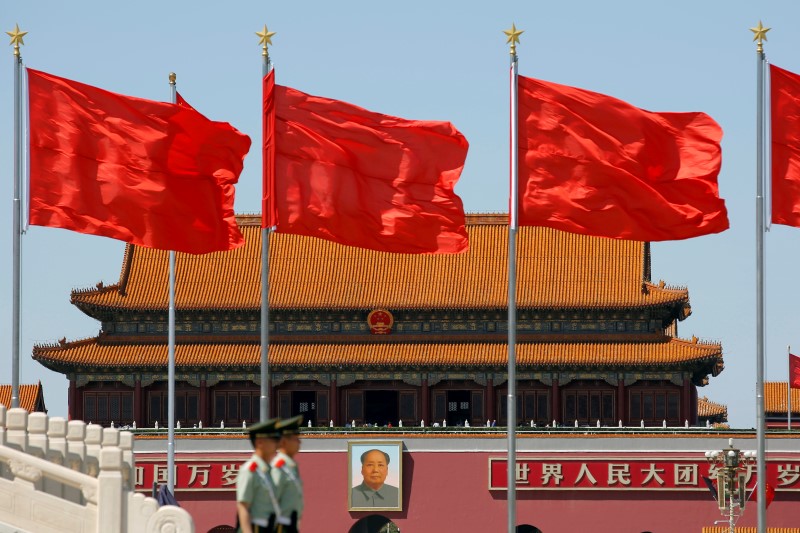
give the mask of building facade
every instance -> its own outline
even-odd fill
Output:
[[[526,428],[517,438],[516,513],[518,533],[568,533],[589,531],[599,533],[698,533],[720,521],[727,524],[727,511],[721,510],[702,478],[715,476],[713,466],[705,459],[705,451],[724,449],[732,438],[737,449],[753,450],[757,447],[755,432],[698,429],[664,430],[569,428]],[[297,461],[304,480],[305,510],[300,531],[329,531],[338,533],[437,532],[506,532],[508,502],[505,489],[506,433],[447,428],[448,431],[416,428],[417,432],[396,428],[378,433],[303,431],[303,442]],[[197,531],[231,531],[235,520],[235,471],[250,454],[250,443],[243,435],[239,438],[189,437],[176,441],[176,498],[195,520]],[[352,510],[347,503],[350,488],[362,478],[352,467],[353,459],[348,446],[365,443],[371,448],[399,441],[402,445],[399,510]],[[767,478],[776,495],[768,510],[767,525],[772,528],[797,527],[800,498],[800,450],[795,439],[770,434],[767,457]],[[164,439],[135,439],[137,488],[149,493],[153,480],[163,481],[166,470]],[[757,522],[757,505],[751,498],[736,526],[753,527]],[[757,481],[754,467],[746,471],[746,485],[751,492]],[[383,529],[387,523],[397,529]]]
[[[303,415],[316,426],[427,424],[467,425],[506,424],[507,368],[507,220],[501,215],[468,215],[469,252],[458,255],[409,255],[375,252],[299,236],[271,233],[269,251],[269,347],[271,416]],[[723,369],[721,345],[677,337],[678,323],[691,313],[688,290],[651,281],[649,243],[578,236],[543,228],[522,228],[518,233],[517,332],[518,423],[526,425],[694,425],[698,424],[697,390]],[[165,425],[167,415],[168,252],[129,246],[125,250],[119,282],[72,292],[72,304],[102,324],[98,337],[34,347],[34,359],[69,378],[69,416],[103,424]],[[176,419],[184,426],[240,426],[259,419],[261,252],[260,217],[239,217],[247,245],[234,251],[196,256],[177,253],[176,312]]]

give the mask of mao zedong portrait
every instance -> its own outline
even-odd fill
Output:
[[[394,508],[399,507],[399,492],[397,487],[385,483],[388,474],[390,455],[378,449],[371,449],[364,452],[360,457],[363,480],[361,484],[352,488],[351,495],[351,507],[356,508],[366,507],[377,508]]]

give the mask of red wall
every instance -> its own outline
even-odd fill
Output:
[[[596,533],[640,533],[646,531],[654,533],[697,532],[722,518],[711,495],[704,491],[518,491],[517,523],[534,525],[545,533],[567,533],[589,531]],[[507,506],[505,492],[488,491],[488,458],[503,454],[480,452],[405,452],[403,467],[404,512],[379,512],[389,518],[404,532],[419,533],[467,532],[471,533],[504,531],[507,523]],[[298,460],[306,491],[306,510],[300,530],[345,533],[361,518],[371,513],[347,511],[347,453],[302,452]],[[205,532],[215,526],[235,523],[234,491],[222,492],[177,492],[178,500],[194,517],[198,532]],[[773,527],[798,526],[799,492],[779,492],[768,513],[768,526]],[[738,526],[756,526],[756,504],[751,502]]]

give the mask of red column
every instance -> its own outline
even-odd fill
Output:
[[[198,404],[199,402],[199,421],[202,422],[203,427],[209,427],[209,419],[208,415],[209,409],[208,391],[207,384],[206,380],[202,379],[200,381]]]
[[[277,400],[275,389],[272,385],[271,379],[267,379],[267,388],[269,396],[268,399],[268,418],[274,418],[278,412],[278,408],[276,404]]]
[[[691,380],[689,376],[684,376],[682,392],[681,411],[681,418],[680,423],[684,423],[685,420],[688,420],[690,425],[696,424],[696,419],[691,412]]]
[[[495,392],[492,378],[487,378],[486,390],[485,394],[486,398],[485,400],[486,414],[487,418],[491,421],[496,419],[496,415],[495,411],[494,402]]]
[[[68,420],[77,420],[76,406],[77,398],[77,389],[75,380],[69,380],[68,399]]]
[[[557,423],[561,423],[562,421],[560,394],[560,388],[559,383],[557,378],[554,377],[551,389],[552,403],[552,412],[553,418]]]
[[[427,378],[423,378],[421,385],[421,419],[425,421],[428,426],[431,422],[430,418],[429,397],[429,389],[428,382]]]
[[[329,394],[329,414],[334,426],[339,426],[338,405],[338,390],[335,377],[331,379]]]
[[[135,379],[134,390],[133,404],[134,412],[134,420],[137,426],[141,428],[145,427],[145,421],[142,415],[142,409],[143,401],[142,397],[141,380],[137,378]]]
[[[83,420],[84,416],[83,403],[83,396],[84,388],[75,386],[75,408],[72,414],[72,420]]]
[[[624,379],[620,378],[618,382],[617,391],[617,419],[622,421],[623,425],[628,425],[627,414],[627,406],[625,400],[625,394]]]

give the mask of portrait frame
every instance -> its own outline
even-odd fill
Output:
[[[348,452],[347,499],[348,511],[403,511],[403,441],[371,441],[348,441]],[[383,484],[376,495],[367,487],[362,465],[362,455],[374,450],[381,451],[388,460]],[[384,506],[369,502],[374,502],[381,497],[389,497]],[[374,455],[366,457],[368,463],[375,460]],[[383,458],[378,457],[378,462]]]

